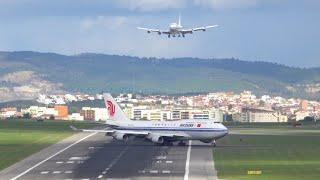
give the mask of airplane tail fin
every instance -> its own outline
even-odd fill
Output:
[[[178,25],[181,26],[181,15],[179,13]]]
[[[126,121],[130,120],[125,114],[117,103],[111,95],[112,94],[106,93],[104,94],[103,94],[106,107],[108,110],[109,115],[109,119],[113,121]]]

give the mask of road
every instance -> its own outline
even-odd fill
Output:
[[[201,179],[217,179],[216,173],[213,160],[212,147],[196,141],[190,141],[188,145],[184,146],[157,146],[152,143],[137,139],[126,144],[123,142],[115,141],[110,137],[105,136],[101,133],[78,133],[21,161],[0,172],[1,179],[30,179],[34,180],[39,179],[182,179],[186,180]]]

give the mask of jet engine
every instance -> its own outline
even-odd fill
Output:
[[[130,138],[129,137],[127,134],[121,133],[116,133],[113,135],[113,139],[114,138],[117,140],[121,140],[126,141]]]
[[[214,141],[211,139],[206,139],[204,140],[200,140],[201,142],[206,143],[212,143]]]
[[[156,135],[152,135],[147,138],[150,139],[152,142],[160,144],[164,143],[164,138],[162,136]]]

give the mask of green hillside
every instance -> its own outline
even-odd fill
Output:
[[[167,59],[145,58],[97,54],[83,54],[75,56],[67,56],[51,53],[23,52],[2,52],[0,55],[0,63],[7,65],[0,69],[0,76],[10,72],[25,70],[37,72],[38,77],[52,83],[63,83],[62,89],[68,91],[94,93],[104,91],[108,91],[116,93],[123,92],[158,93],[165,93],[170,94],[199,92],[220,91],[233,91],[237,92],[245,90],[251,90],[258,94],[262,94],[267,93],[276,95],[299,96],[314,98],[318,96],[320,91],[319,85],[320,79],[320,68],[314,68],[306,69],[289,67],[277,64],[264,62],[251,62],[232,59],[199,59],[189,58]],[[15,83],[9,83],[0,79],[0,86],[15,86]],[[306,87],[313,87],[311,90]]]

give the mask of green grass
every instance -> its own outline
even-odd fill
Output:
[[[32,120],[0,120],[0,170],[5,168],[44,148],[61,140],[73,134],[69,126],[73,125],[80,128],[89,128],[98,125],[93,123],[82,122],[52,121],[37,122]]]
[[[276,128],[247,128],[246,129],[236,128],[231,129],[231,134],[217,142],[220,146],[213,150],[214,156],[215,166],[218,172],[218,177],[222,179],[285,179],[301,180],[314,179],[320,179],[320,130],[315,128],[311,129]],[[247,175],[247,170],[262,170],[262,175]]]

